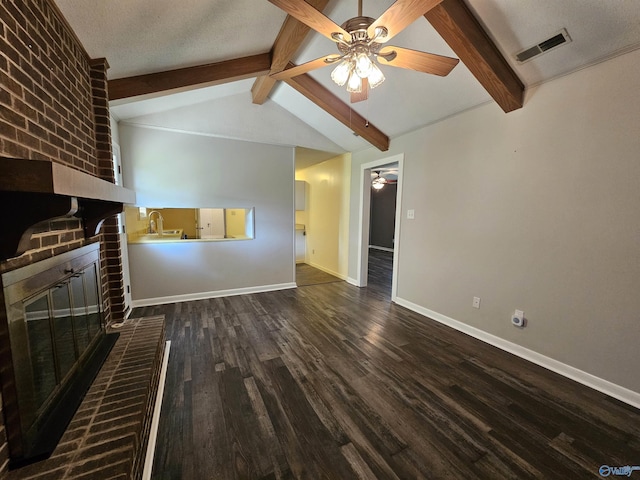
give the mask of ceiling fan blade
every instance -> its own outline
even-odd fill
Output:
[[[346,41],[350,41],[351,38],[350,34],[319,11],[303,0],[268,0],[273,4],[279,7],[290,15],[331,40],[336,41],[332,36],[332,33],[341,33]]]
[[[360,93],[355,93],[355,92],[350,94],[350,103],[357,103],[368,99],[369,87],[368,78],[363,78],[365,79],[361,79],[362,89]]]
[[[442,76],[448,75],[455,66],[459,63],[459,59],[434,54],[393,46],[385,46],[379,52],[377,58],[381,64],[386,65],[414,70],[420,72]]]
[[[387,35],[376,40],[377,42],[382,43],[386,42],[399,33],[410,24],[443,1],[441,0],[397,0],[376,20],[368,27],[368,32],[369,38],[374,38],[376,27],[385,27],[387,30]]]
[[[340,58],[340,55],[336,54],[330,54],[291,68],[286,69],[280,72],[270,75],[270,77],[279,80],[283,80],[297,76],[308,72],[331,64],[333,62],[328,62],[325,60],[334,60]]]

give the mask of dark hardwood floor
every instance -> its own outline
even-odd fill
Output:
[[[340,278],[304,263],[296,264],[296,283],[298,287],[314,285],[325,283],[337,282],[342,281]]]
[[[599,478],[599,466],[640,465],[640,411],[389,302],[389,288],[370,277],[369,287],[361,289],[340,281],[275,292],[221,298],[137,309],[135,316],[166,314],[166,331],[172,345],[153,474],[153,479],[419,479],[521,479],[525,478],[566,479]]]
[[[369,248],[368,267],[368,274],[367,281],[368,287],[373,288],[382,292],[386,291],[390,296],[392,282],[393,252],[385,251],[373,248]]]

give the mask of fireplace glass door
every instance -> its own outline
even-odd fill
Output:
[[[53,393],[57,384],[53,342],[49,315],[49,294],[40,297],[25,306],[25,316],[31,368],[31,374],[33,381],[33,392],[24,392],[22,396],[32,404],[30,419],[24,419],[28,422],[33,420],[37,411]]]
[[[24,418],[30,424],[45,406],[50,398],[77,366],[78,360],[82,358],[94,338],[102,329],[102,324],[96,275],[96,264],[94,263],[79,271],[32,299],[25,301],[24,311],[31,370],[28,374],[32,381],[24,384],[18,394],[32,402],[31,418]]]
[[[78,350],[76,346],[73,324],[72,307],[69,294],[69,286],[68,282],[63,282],[50,291],[52,307],[51,317],[53,325],[52,331],[55,342],[55,348],[57,360],[57,373],[58,383],[70,372],[78,358]]]

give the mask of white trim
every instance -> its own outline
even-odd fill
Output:
[[[324,267],[320,265],[309,262],[304,262],[311,266],[331,275],[335,276],[345,281],[346,277],[346,276],[330,269]]]
[[[404,154],[401,154],[397,160],[398,165],[398,169],[396,197],[395,227],[394,236],[394,243],[393,258],[392,274],[391,301],[395,302],[397,298],[397,286],[400,248],[401,243],[402,205],[402,200],[404,160]]]
[[[145,299],[133,300],[132,303],[133,308],[159,305],[191,301],[231,296],[258,293],[295,288],[297,287],[296,283],[285,283],[278,284],[223,290],[175,295],[170,296],[149,298]]]
[[[367,286],[369,232],[370,218],[371,172],[372,169],[393,163],[398,163],[398,171],[396,201],[396,215],[394,239],[394,245],[400,245],[400,228],[402,208],[402,186],[404,154],[400,153],[389,157],[383,158],[360,165],[359,206],[357,260],[356,286],[363,287]],[[398,252],[399,248],[394,249],[394,257],[391,296],[392,301],[395,300],[397,292],[397,278]]]
[[[464,323],[401,298],[396,298],[395,303],[484,342],[515,355],[575,381],[619,400],[636,408],[640,408],[640,393],[631,390],[546,356],[522,346],[511,342]]]
[[[367,183],[365,177],[366,170],[361,165],[359,187],[360,188],[359,195],[358,218],[358,237],[356,257],[357,259],[357,267],[356,272],[355,285],[359,287],[365,287],[367,284],[367,279],[363,271],[363,267],[366,266],[366,261],[368,260],[368,252],[363,249],[363,245],[368,245],[368,235],[365,241],[364,238],[365,225],[364,224],[366,218],[367,222],[367,231],[368,229],[368,214],[365,212],[370,208],[369,205],[365,205],[365,193],[367,190]],[[366,199],[371,199],[368,195]],[[364,259],[363,255],[367,255]]]
[[[160,416],[163,397],[167,374],[169,356],[171,341],[166,341],[159,380],[158,389],[155,396],[153,413],[146,453],[144,466],[142,480],[150,480],[152,472]]]
[[[354,286],[359,287],[357,280],[351,277],[348,277],[344,280],[346,280],[346,282]]]

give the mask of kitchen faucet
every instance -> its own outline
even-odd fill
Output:
[[[162,236],[163,228],[163,222],[164,220],[160,212],[156,210],[152,210],[148,215],[149,219],[149,229],[148,233],[158,233],[159,236]],[[154,213],[157,214],[158,219],[157,224],[153,221],[152,216]]]

